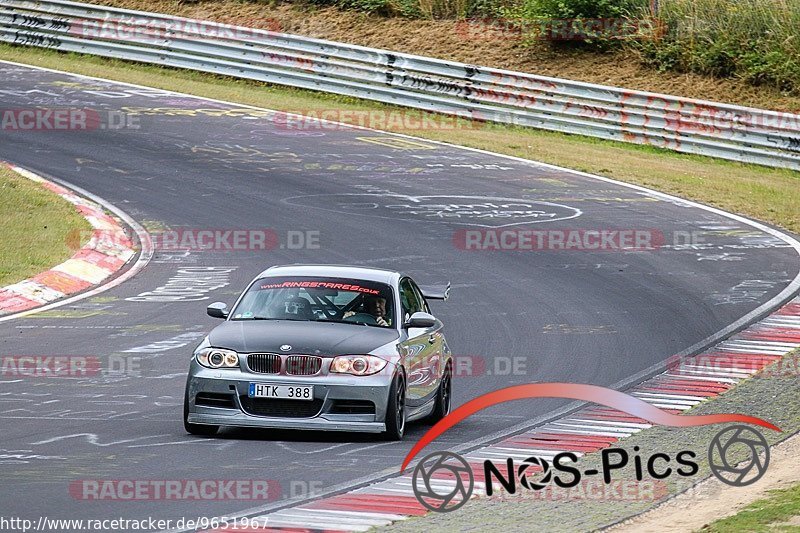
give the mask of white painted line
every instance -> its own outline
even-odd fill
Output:
[[[355,494],[370,494],[383,495],[396,496],[415,497],[415,493],[413,491],[410,487],[406,488],[406,487],[401,488],[393,487],[381,487],[374,490],[358,489],[352,492]]]
[[[651,403],[651,405],[664,409],[687,410],[692,409],[693,405],[668,404],[656,403]]]
[[[794,329],[800,328],[800,317],[777,316],[765,319],[762,323],[769,326],[786,327]]]
[[[305,520],[292,517],[273,517],[267,514],[265,523],[263,527],[281,527],[290,528],[307,527],[313,529],[327,529],[331,528],[330,522]],[[365,525],[353,525],[346,528],[335,528],[338,529],[344,529],[348,531],[362,532],[368,531],[373,526]]]
[[[279,511],[273,515],[280,520],[296,520],[301,521],[306,524],[313,524],[326,525],[328,528],[332,526],[338,527],[345,526],[363,526],[372,527],[392,524],[390,520],[366,517],[356,517],[334,516],[320,510],[301,510],[297,508],[292,508]],[[267,516],[268,522],[272,515]]]
[[[607,425],[614,426],[627,427],[639,429],[646,429],[652,427],[652,425],[643,423],[623,422],[611,421],[596,419],[590,419],[570,418],[569,421],[576,422],[601,422]]]
[[[373,518],[377,520],[401,520],[407,518],[407,516],[398,514],[388,513],[378,513],[374,511],[345,510],[310,508],[308,507],[301,506],[293,508],[299,511],[307,511],[318,515],[321,514],[339,515],[346,517],[361,518],[359,517]]]
[[[729,377],[743,379],[749,377],[752,372],[742,370],[730,371],[712,366],[686,365],[681,367],[680,372],[684,373],[701,374],[710,376]]]
[[[504,451],[526,454],[530,457],[532,455],[543,456],[541,457],[548,456],[553,457],[559,453],[571,450],[558,450],[534,448],[521,448],[507,447],[499,445],[497,445],[484,448],[480,450]]]
[[[487,459],[493,459],[491,460],[510,458],[521,461],[534,456],[540,457],[546,459],[552,459],[556,454],[549,453],[523,452],[524,453],[506,451],[490,448],[483,448],[466,455],[465,459],[472,461],[483,461]]]
[[[800,329],[800,321],[795,322],[770,322],[766,324],[770,327],[785,329],[792,329],[790,330]]]
[[[632,433],[628,434],[623,434],[615,432],[596,430],[597,431],[576,429],[564,427],[560,427],[554,428],[552,427],[548,430],[554,433],[559,433],[592,436],[613,437],[620,438],[632,435]]]
[[[733,346],[721,346],[718,348],[727,352],[733,352],[746,354],[763,355],[768,355],[783,356],[792,350],[778,350],[759,348],[758,349],[754,348],[743,347]]]
[[[631,394],[634,396],[645,398],[663,398],[681,400],[685,400],[692,401],[701,402],[707,399],[706,397],[691,396],[687,395],[676,394],[662,393],[658,393],[642,391],[638,391]]]
[[[752,343],[748,343],[740,341],[725,341],[719,345],[719,349],[733,348],[755,350],[764,350],[772,352],[778,351],[783,352],[789,351],[796,348],[796,346],[790,346],[768,345],[761,341],[756,341]]]
[[[612,431],[633,433],[639,430],[641,428],[626,426],[621,426],[603,421],[599,421],[591,419],[579,422],[570,418],[553,421],[553,424],[559,426],[579,428],[598,429],[606,431]]]
[[[778,329],[795,329],[800,327],[800,317],[785,317],[775,316],[764,320],[753,327],[749,328],[741,333],[741,337],[748,336],[764,336],[780,334],[791,334],[795,332],[774,331]]]
[[[667,376],[678,379],[683,379],[700,381],[713,383],[714,382],[737,384],[740,380],[698,373],[696,374],[689,373],[685,374],[681,373],[666,373]]]
[[[738,344],[736,345],[728,345],[719,347],[721,350],[730,351],[735,351],[738,353],[743,353],[760,354],[782,356],[790,352],[795,348],[781,348],[765,347],[761,346],[757,347],[753,346],[745,346]]]
[[[693,406],[698,405],[701,401],[669,399],[667,398],[651,398],[643,397],[642,400],[646,402],[651,404],[656,403],[671,405],[680,405]]]
[[[768,348],[773,347],[776,349],[786,348],[793,349],[800,347],[800,343],[795,342],[773,341],[735,339],[726,342],[729,344],[754,345]]]
[[[434,487],[451,488],[457,485],[457,481],[445,478],[433,478],[431,481],[431,486]],[[393,484],[397,486],[404,486],[413,487],[413,479],[409,476],[403,476],[396,478],[392,478],[386,481],[393,481]]]
[[[797,346],[789,346],[767,345],[760,341],[750,344],[739,341],[729,341],[720,345],[720,349],[737,348],[735,349],[747,350],[783,353],[796,349]]]
[[[706,366],[696,366],[692,365],[685,368],[686,372],[696,372],[699,374],[712,374],[718,376],[733,378],[746,379],[757,372],[758,372],[762,369],[753,368],[745,370],[740,368],[732,367]]]
[[[683,365],[681,369],[695,371],[703,373],[715,373],[722,376],[733,374],[739,376],[743,379],[760,370],[753,368],[745,368],[733,366],[726,367],[715,365]]]
[[[638,431],[631,429],[623,429],[606,425],[584,424],[571,424],[558,421],[554,421],[552,424],[557,427],[562,428],[580,430],[592,432],[599,431],[607,432],[616,436],[624,435],[625,436],[629,436]]]
[[[396,478],[391,478],[377,485],[381,490],[396,490],[413,495],[413,483],[410,479]],[[442,479],[431,479],[430,486],[433,490],[440,489],[447,492],[458,485],[454,480]],[[484,487],[484,483],[479,481],[473,481],[474,485],[479,489]],[[495,456],[481,460],[497,460]],[[520,460],[525,459],[531,456],[519,457]]]

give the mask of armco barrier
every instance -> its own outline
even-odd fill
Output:
[[[800,170],[800,115],[763,110],[532,75],[268,31],[61,0],[1,0],[0,5],[0,41],[178,67],[351,96],[465,117],[648,145],[750,163]]]

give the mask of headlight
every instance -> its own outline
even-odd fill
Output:
[[[342,373],[356,375],[370,375],[378,373],[385,368],[388,363],[387,361],[378,357],[370,355],[350,355],[346,356],[336,356],[331,363],[330,372],[335,373]]]
[[[235,351],[208,347],[196,352],[195,356],[199,364],[205,367],[214,369],[225,368],[239,368],[239,362],[238,355]]]

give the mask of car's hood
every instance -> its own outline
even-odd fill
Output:
[[[261,321],[238,320],[226,322],[216,327],[209,335],[208,340],[211,346],[229,349],[244,353],[261,352],[279,353],[312,354],[327,356],[367,353],[398,338],[398,334],[395,329],[327,322]],[[291,349],[281,350],[282,345],[290,345]]]

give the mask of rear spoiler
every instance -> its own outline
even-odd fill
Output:
[[[448,300],[451,285],[449,281],[444,287],[443,285],[437,286],[432,286],[420,287],[421,292],[426,299],[443,300]]]

